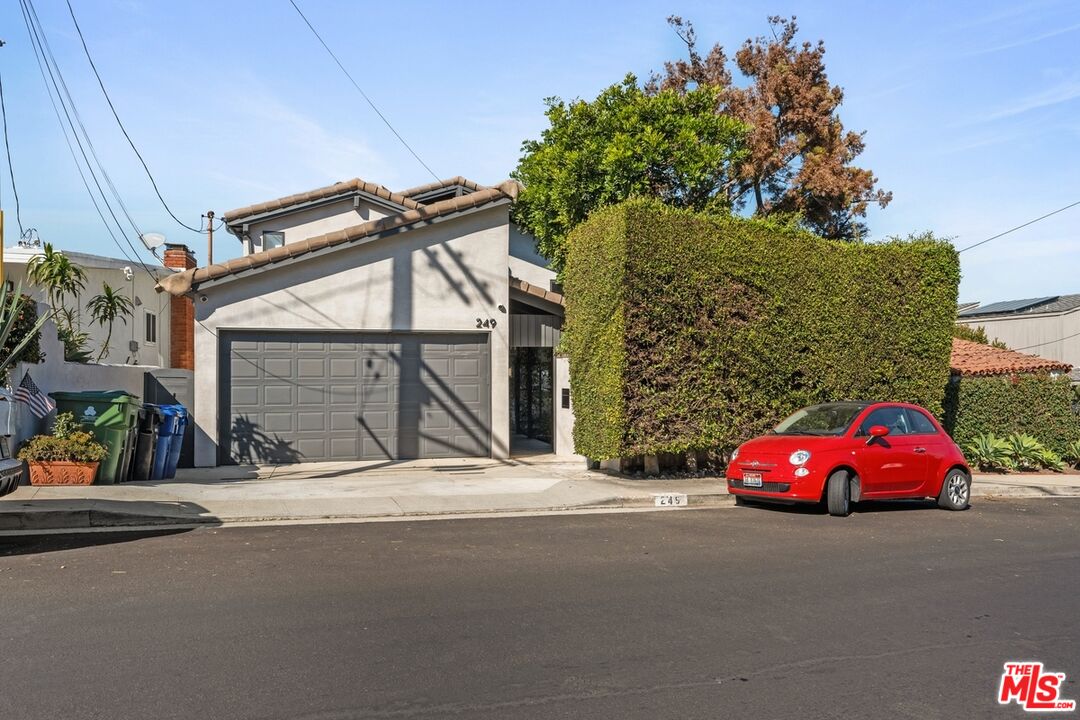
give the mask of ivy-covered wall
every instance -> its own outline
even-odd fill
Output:
[[[1067,376],[1054,377],[1045,374],[1026,374],[1015,376],[968,377],[954,378],[946,398],[944,424],[960,447],[966,447],[977,435],[991,433],[1000,438],[1015,433],[1024,433],[1035,436],[1043,445],[1060,454],[1070,442],[1080,438],[1080,418],[1072,408],[1073,390]]]
[[[768,428],[799,407],[818,402],[847,399],[901,400],[919,403],[940,415],[947,380],[959,274],[958,260],[951,245],[929,237],[875,244],[842,243],[765,221],[711,216],[676,210],[652,200],[633,200],[598,212],[571,234],[564,282],[567,301],[563,348],[569,355],[575,404],[575,451],[597,459],[698,450],[729,449]]]

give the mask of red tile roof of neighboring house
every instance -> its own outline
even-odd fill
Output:
[[[220,263],[176,273],[162,279],[157,288],[173,295],[183,295],[202,283],[251,270],[332,247],[343,245],[387,232],[427,222],[439,217],[466,211],[506,199],[515,200],[521,187],[516,181],[508,180],[495,187],[427,205],[418,205],[412,209],[355,226],[294,242]]]
[[[951,356],[951,368],[954,373],[963,376],[984,376],[1041,372],[1058,372],[1067,373],[1073,368],[1070,364],[1010,350],[1001,349],[971,341],[954,338]]]

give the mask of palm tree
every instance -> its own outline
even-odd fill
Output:
[[[27,266],[27,275],[30,282],[45,290],[49,304],[53,308],[58,337],[63,341],[65,360],[81,362],[86,362],[89,358],[89,354],[86,350],[86,334],[76,329],[77,321],[75,312],[67,307],[66,300],[69,295],[77,297],[85,287],[86,275],[81,267],[73,263],[62,252],[55,250],[50,243],[45,243],[42,254],[33,256]]]
[[[133,316],[133,304],[131,300],[107,284],[103,282],[102,293],[93,297],[88,303],[87,307],[93,319],[100,325],[107,328],[107,334],[96,361],[100,362],[108,354],[114,322],[119,318],[126,326],[127,318]]]
[[[66,310],[66,299],[68,295],[76,296],[85,288],[86,274],[81,267],[73,263],[60,251],[55,250],[50,243],[45,243],[42,254],[33,256],[27,265],[27,274],[30,281],[46,291],[50,306],[57,312]]]

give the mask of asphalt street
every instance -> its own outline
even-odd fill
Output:
[[[982,501],[965,513],[947,513],[924,503],[880,504],[843,519],[801,509],[732,508],[648,513],[194,530],[187,532],[0,538],[0,717],[6,720],[226,718],[337,720],[356,718],[709,718],[1019,718],[1020,708],[997,706],[995,695],[1004,662],[1041,659],[1048,669],[1068,673],[1064,696],[1080,700],[1080,500],[1038,501]]]

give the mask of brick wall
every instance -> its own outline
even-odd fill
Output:
[[[172,296],[170,303],[170,367],[194,370],[194,310],[191,298]],[[166,267],[183,270],[190,269],[197,266],[194,253],[184,245],[167,244],[163,263]]]

